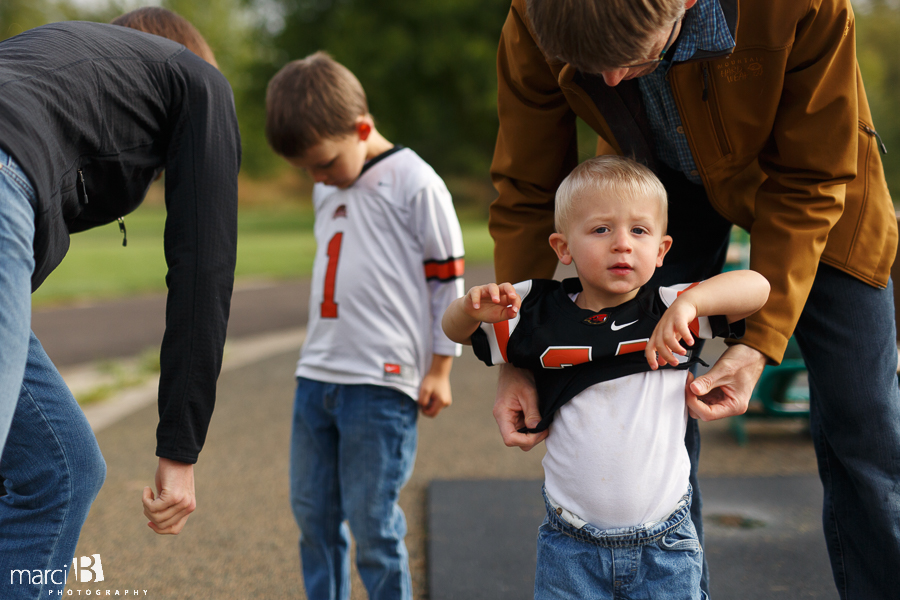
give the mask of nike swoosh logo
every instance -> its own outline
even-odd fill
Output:
[[[629,323],[618,325],[617,326],[615,322],[612,323],[610,327],[612,331],[617,331],[638,322],[638,320],[636,320]]]

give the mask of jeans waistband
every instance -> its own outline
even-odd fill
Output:
[[[34,186],[28,177],[13,157],[0,146],[0,172],[9,177],[21,190],[29,201],[33,202],[36,195]]]
[[[560,506],[547,494],[546,489],[542,489],[547,513],[547,520],[550,526],[564,534],[582,541],[605,547],[616,547],[639,546],[654,543],[672,530],[678,528],[686,518],[690,518],[690,510],[692,495],[692,489],[689,484],[687,491],[671,513],[659,521],[624,528],[600,529]]]

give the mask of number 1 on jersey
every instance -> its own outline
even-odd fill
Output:
[[[328,244],[327,249],[328,263],[326,271],[323,294],[323,300],[320,306],[321,312],[321,318],[337,318],[338,314],[338,305],[334,300],[336,274],[341,247],[343,233],[338,231],[331,239]]]

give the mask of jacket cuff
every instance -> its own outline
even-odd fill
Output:
[[[745,345],[754,349],[765,355],[769,364],[775,365],[780,364],[788,344],[788,338],[778,331],[750,318],[746,319],[746,331],[744,336],[740,341],[729,339],[725,342],[729,345],[740,344]]]
[[[164,458],[175,461],[190,464],[196,464],[198,460],[198,454],[188,454],[176,452],[159,447],[156,448],[156,456],[159,458]]]

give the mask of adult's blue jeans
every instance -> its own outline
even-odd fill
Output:
[[[31,333],[26,368],[16,409],[0,464],[0,473],[6,492],[0,499],[0,589],[0,597],[12,600],[45,598],[63,590],[64,575],[69,570],[83,524],[105,478],[106,466],[92,431],[78,404],[35,336]],[[26,569],[32,577],[24,577],[12,574]],[[34,578],[36,569],[46,574],[44,578]]]
[[[417,442],[417,405],[408,395],[391,388],[372,385],[341,385],[299,378],[295,399],[291,452],[291,494],[292,508],[301,533],[299,545],[306,593],[310,600],[347,600],[350,596],[349,530],[355,538],[357,568],[371,600],[411,600],[412,594],[407,551],[405,544],[406,520],[397,503],[400,490],[412,474]]]
[[[5,440],[0,457],[0,480],[4,489],[0,501],[0,597],[11,600],[43,598],[61,591],[74,554],[82,525],[105,477],[105,465],[94,436],[80,408],[30,328],[30,278],[34,267],[32,246],[34,217],[30,201],[35,194],[28,180],[10,157],[0,150],[0,438]],[[39,570],[45,577],[34,577]]]
[[[702,600],[708,597],[700,588],[703,554],[690,514],[691,493],[690,488],[672,513],[659,522],[625,528],[601,530],[588,523],[574,522],[569,513],[559,506],[544,492],[547,515],[539,530],[537,546],[537,563],[534,600],[553,600],[565,598],[588,600],[619,600],[657,598],[676,600]]]
[[[895,599],[900,585],[900,396],[896,372],[897,354],[892,283],[885,289],[874,288],[830,266],[820,264],[809,296],[794,333],[809,371],[811,398],[811,428],[824,492],[823,525],[834,578],[841,599]],[[657,270],[650,284],[659,285],[697,281],[710,277],[722,269],[731,226],[711,208],[699,186],[690,187],[676,178],[664,178],[669,195],[669,233],[675,240],[662,268]],[[695,420],[689,419],[685,442],[692,462],[691,485],[695,487],[691,514],[703,544],[702,505],[696,476],[700,445],[699,431]],[[704,569],[703,590],[708,591],[708,570]]]
[[[35,197],[34,189],[28,179],[11,157],[0,148],[0,345],[2,349],[0,353],[0,455],[3,449],[19,396],[28,351],[31,315],[31,277],[34,270],[33,240],[35,231],[33,202]]]
[[[900,589],[900,391],[896,374],[897,356],[892,283],[885,289],[874,288],[834,268],[820,264],[812,290],[794,334],[809,371],[811,430],[824,490],[823,523],[834,579],[841,599],[895,599]]]

